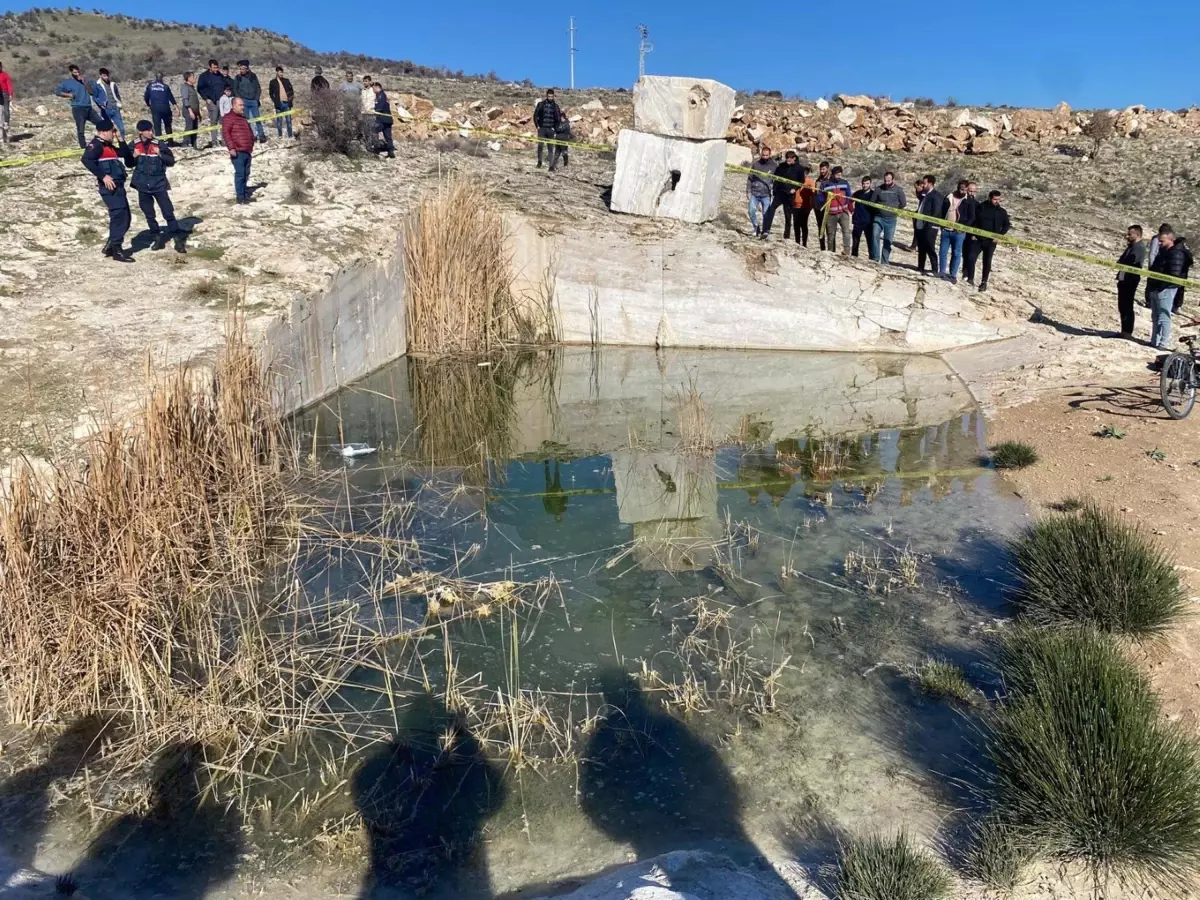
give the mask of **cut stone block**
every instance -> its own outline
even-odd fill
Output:
[[[649,134],[630,130],[621,130],[618,140],[616,170],[610,206],[613,211],[644,216],[670,218],[694,224],[710,221],[717,216],[726,160],[726,140],[716,140],[698,142]]]
[[[702,140],[721,138],[725,136],[735,105],[735,90],[711,79],[658,76],[644,76],[636,84],[634,90],[634,128],[639,131],[665,136]]]

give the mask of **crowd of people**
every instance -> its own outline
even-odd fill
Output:
[[[1171,224],[1163,223],[1148,244],[1144,241],[1144,231],[1140,225],[1131,225],[1126,232],[1126,248],[1117,260],[1119,264],[1175,278],[1188,279],[1194,259],[1185,237],[1177,234]],[[1157,349],[1168,350],[1172,327],[1172,317],[1182,309],[1186,287],[1148,276],[1144,296],[1144,304],[1151,314],[1151,344]],[[1118,312],[1120,320],[1120,337],[1132,340],[1136,315],[1135,311],[1138,289],[1143,276],[1121,271],[1117,275]]]
[[[747,178],[748,217],[757,237],[768,240],[777,214],[783,214],[785,240],[790,239],[794,230],[796,242],[808,247],[810,223],[814,218],[821,250],[837,253],[840,233],[842,254],[858,258],[864,237],[870,259],[888,265],[891,261],[899,210],[908,209],[908,198],[892,171],[885,172],[878,187],[872,175],[862,176],[859,190],[853,190],[841,167],[823,160],[814,178],[793,149],[786,151],[782,162],[777,162],[768,146],[762,146]],[[958,284],[960,266],[969,284],[975,285],[979,258],[983,260],[977,289],[987,291],[997,240],[945,227],[921,218],[915,218],[912,250],[917,252],[917,270]],[[1002,204],[1002,192],[993,189],[984,201],[979,200],[977,182],[960,180],[953,191],[943,195],[933,174],[915,181],[916,214],[948,221],[1000,236],[1012,230],[1011,219]]]

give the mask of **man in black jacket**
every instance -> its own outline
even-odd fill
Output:
[[[981,205],[977,198],[978,184],[974,182],[968,182],[966,186],[966,197],[961,203],[959,209],[960,222],[974,226],[977,222]],[[977,238],[968,232],[963,239],[963,271],[968,283],[974,285],[973,267],[968,274],[968,261],[978,254]]]
[[[219,69],[219,65],[216,59],[209,59],[207,70],[200,75],[197,81],[196,90],[205,103],[210,126],[218,126],[220,122],[220,101],[226,87],[229,82]],[[212,130],[212,141],[210,147],[220,146],[222,142],[221,131],[219,127]]]
[[[1135,323],[1135,298],[1142,276],[1124,272],[1118,272],[1116,278],[1117,283],[1118,305],[1121,326],[1120,337],[1132,340]],[[1144,267],[1146,250],[1143,238],[1143,228],[1139,225],[1131,225],[1126,232],[1127,246],[1117,261],[1119,265],[1140,269]]]
[[[858,257],[862,236],[866,236],[870,260],[875,260],[878,256],[878,249],[876,245],[873,225],[876,211],[874,207],[856,201],[878,202],[877,194],[873,187],[873,179],[869,176],[864,176],[861,181],[861,188],[852,195],[855,201],[852,217],[852,242],[851,257]]]
[[[805,167],[798,163],[798,156],[795,150],[787,150],[784,155],[784,161],[777,166],[774,173],[778,180],[773,181],[773,199],[764,216],[762,227],[762,235],[769,235],[777,209],[782,211],[784,222],[784,240],[790,239],[794,218],[796,222],[796,242],[801,244],[801,231],[795,207],[795,194],[807,173]]]
[[[251,69],[248,59],[238,60],[238,73],[233,80],[233,96],[244,101],[245,115],[248,121],[258,119],[260,115],[261,86],[256,74]],[[259,143],[266,143],[267,139],[261,121],[253,121],[253,125],[257,133],[257,139]]]
[[[96,177],[99,194],[107,209],[109,218],[109,235],[102,251],[105,256],[119,262],[134,262],[132,255],[123,249],[123,242],[131,223],[131,214],[124,186],[127,168],[131,168],[136,164],[133,155],[125,141],[116,137],[114,124],[104,117],[96,127],[96,135],[85,147],[81,160],[83,165]]]
[[[562,118],[563,114],[555,99],[555,93],[554,89],[548,89],[544,99],[537,104],[534,111],[533,122],[540,139],[556,139],[557,129]],[[555,170],[560,152],[559,146],[555,144],[546,144],[543,140],[539,140],[537,148],[537,165],[540,169],[543,164],[543,146],[547,146],[547,154],[549,158],[549,171]]]
[[[1161,350],[1168,350],[1171,331],[1171,318],[1178,286],[1152,277],[1147,279],[1147,299],[1153,318],[1151,344]],[[1160,228],[1158,236],[1158,252],[1150,266],[1150,272],[1178,278],[1183,278],[1186,260],[1184,248],[1178,245],[1172,226],[1164,223]]]
[[[144,120],[137,124],[138,138],[131,150],[136,163],[130,185],[138,192],[139,206],[146,218],[149,231],[153,237],[152,249],[157,251],[165,248],[169,235],[181,233],[169,194],[170,185],[165,170],[174,165],[175,161],[172,150],[167,143],[155,139],[153,127],[149,121]],[[155,216],[155,205],[156,201],[165,220],[167,228],[165,233],[159,226]]]
[[[291,81],[284,76],[284,69],[278,65],[275,70],[275,76],[269,84],[269,95],[276,113],[285,113],[293,109],[294,93]],[[285,121],[288,139],[293,137],[292,115],[283,115],[275,119],[278,137],[283,138]]]
[[[924,275],[927,262],[929,265],[929,273],[936,276],[939,271],[937,244],[939,228],[934,223],[916,219],[914,223],[915,240],[918,254],[918,271]],[[936,178],[932,175],[926,175],[922,180],[922,188],[924,192],[917,207],[917,213],[940,219],[945,201],[944,195],[936,189]]]
[[[374,93],[374,109],[376,116],[374,126],[375,133],[381,136],[382,140],[374,147],[374,153],[386,152],[387,158],[394,159],[393,127],[394,121],[387,96],[379,82],[375,81],[371,86]]]
[[[1001,191],[994,190],[989,193],[987,202],[981,205],[975,225],[978,229],[1001,235],[1007,234],[1011,229],[1011,222],[1007,212],[1001,204]],[[992,266],[992,261],[997,243],[994,239],[980,238],[972,245],[972,254],[966,258],[966,270],[968,281],[974,283],[975,264],[979,254],[983,254],[983,267],[979,288],[981,292],[986,291]]]
[[[1176,246],[1183,252],[1184,262],[1183,269],[1181,277],[1185,279],[1189,277],[1191,267],[1194,263],[1194,257],[1184,236],[1176,236]],[[1186,287],[1181,285],[1178,289],[1173,305],[1173,313],[1177,313],[1181,310],[1185,297]]]

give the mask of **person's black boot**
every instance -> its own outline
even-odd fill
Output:
[[[986,292],[988,288],[988,283],[985,281],[981,281],[978,288],[980,292]]]
[[[159,251],[165,248],[168,242],[168,234],[162,230],[154,234],[154,238],[151,247],[152,251]]]
[[[122,247],[112,243],[105,252],[106,256],[115,261],[125,263],[130,263],[134,262],[134,257]]]

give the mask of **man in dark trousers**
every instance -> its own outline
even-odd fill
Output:
[[[534,111],[533,121],[538,133],[539,140],[537,148],[537,167],[541,168],[543,164],[543,146],[547,147],[547,154],[549,158],[549,171],[555,170],[560,151],[557,144],[545,144],[544,139],[556,140],[557,130],[563,114],[555,99],[555,93],[554,89],[548,89],[544,99],[537,104]]]
[[[245,205],[251,201],[248,188],[255,137],[246,118],[245,101],[240,97],[233,97],[230,111],[222,119],[222,136],[233,166],[236,203]]]
[[[972,181],[967,183],[966,190],[966,196],[961,203],[959,208],[960,222],[974,227],[978,220],[981,204],[977,198],[978,184]],[[971,259],[973,254],[979,253],[976,246],[978,239],[968,232],[963,239],[963,271],[969,284],[974,285],[973,268],[968,275],[967,261]]]
[[[389,100],[380,83],[376,81],[372,86],[374,94],[374,109],[376,116],[374,127],[376,133],[381,139],[374,148],[375,153],[386,152],[388,159],[395,159],[392,131],[394,122],[391,112]]]
[[[777,211],[782,213],[784,224],[784,240],[788,240],[791,236],[796,211],[795,206],[795,196],[807,173],[805,169],[798,161],[798,156],[795,150],[786,150],[784,156],[784,161],[775,168],[774,174],[777,178],[772,182],[773,190],[773,199],[763,219],[762,230],[763,235],[769,235]],[[801,243],[800,227],[796,224],[796,242]]]
[[[246,58],[238,61],[238,73],[233,80],[233,96],[244,101],[244,115],[247,120],[257,119],[260,115],[261,86],[256,74],[250,68],[250,63]],[[266,143],[267,139],[261,121],[256,121],[254,125],[257,135],[258,142]]]
[[[86,145],[82,157],[82,164],[96,177],[99,194],[108,211],[109,219],[109,234],[102,251],[104,256],[119,262],[133,262],[133,256],[123,248],[123,242],[131,224],[131,213],[125,189],[126,169],[135,166],[134,156],[125,141],[117,137],[113,123],[103,118],[97,126],[96,136]]]
[[[927,262],[929,265],[929,275],[939,275],[939,267],[937,245],[939,228],[934,223],[916,219],[914,226],[918,257],[918,271],[924,275]],[[936,178],[932,175],[926,175],[922,180],[923,194],[917,208],[917,213],[937,218],[941,217],[945,201],[944,195],[936,189]]]
[[[217,59],[210,59],[206,71],[199,76],[196,87],[200,97],[204,100],[208,116],[209,125],[216,126],[220,124],[220,101],[227,83],[225,76],[221,73]],[[221,132],[219,128],[212,132],[212,140],[209,147],[219,146],[221,142]]]
[[[171,135],[173,130],[173,111],[178,113],[178,105],[172,91],[163,79],[162,73],[157,73],[154,79],[148,83],[144,93],[144,102],[149,109],[155,135],[160,136],[164,134]]]
[[[1137,290],[1142,276],[1119,271],[1116,276],[1119,314],[1121,326],[1120,337],[1132,340],[1135,323],[1135,302]],[[1143,235],[1143,228],[1139,225],[1131,225],[1126,232],[1127,246],[1118,259],[1118,264],[1140,269],[1145,265],[1146,251]]]
[[[291,81],[284,76],[284,69],[278,65],[275,70],[275,76],[269,84],[269,95],[275,111],[279,113],[285,113],[293,109],[294,97],[294,92]],[[288,139],[293,137],[292,115],[283,115],[275,120],[278,137],[283,138],[285,124]]]
[[[818,174],[816,181],[818,189],[814,198],[814,208],[816,225],[818,233],[820,249],[826,250],[826,240],[824,224],[827,204],[827,194],[818,188],[830,179],[830,172],[831,162],[823,161],[819,163]]]
[[[988,200],[981,205],[975,225],[979,229],[999,235],[1007,234],[1011,229],[1011,222],[1007,212],[1001,204],[1002,197],[1000,191],[994,190],[989,193]],[[983,266],[979,288],[981,292],[987,290],[993,257],[997,244],[996,239],[980,238],[973,242],[972,253],[966,260],[966,269],[968,280],[973,283],[974,279],[976,258],[982,252]]]
[[[198,137],[197,131],[200,126],[200,116],[201,100],[197,88],[195,74],[185,71],[181,88],[180,106],[184,116],[184,130],[186,134],[181,143],[196,149]]]
[[[74,119],[78,144],[81,149],[88,147],[84,131],[87,124],[99,125],[103,119],[93,108],[93,93],[91,87],[82,79],[79,67],[73,64],[68,67],[68,78],[61,82],[56,92],[57,96],[70,99],[71,111]]]
[[[876,193],[873,188],[873,179],[869,176],[863,176],[860,189],[852,194],[855,201],[852,217],[852,243],[851,256],[858,258],[861,240],[865,234],[870,259],[875,260],[878,255],[873,228],[876,209],[858,201],[878,202]]]
[[[168,143],[155,139],[152,123],[144,119],[137,123],[138,139],[131,150],[136,164],[130,185],[138,192],[139,206],[146,218],[149,230],[153,238],[152,250],[158,251],[164,248],[170,235],[181,233],[169,194],[170,185],[165,171],[176,162]],[[160,227],[155,216],[156,201],[167,226],[164,232]]]

